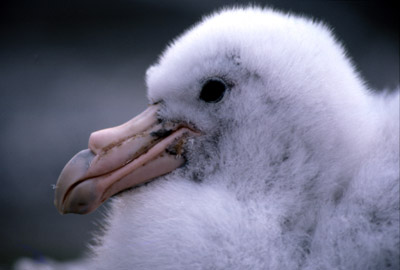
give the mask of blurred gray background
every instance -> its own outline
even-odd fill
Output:
[[[144,76],[147,67],[152,64],[168,42],[206,14],[225,5],[245,4],[249,1],[186,1],[182,0],[164,1],[148,0],[80,1],[76,0],[64,1],[39,0],[3,1],[0,5],[0,169],[0,268],[8,269],[14,260],[22,256],[42,260],[44,256],[62,260],[77,258],[83,254],[86,246],[102,219],[100,210],[87,216],[70,215],[60,216],[53,205],[53,192],[52,187],[64,165],[76,152],[87,147],[87,140],[92,131],[122,123],[141,111],[146,107]],[[251,1],[251,3],[308,15],[328,23],[348,50],[359,70],[370,86],[377,89],[393,88],[399,84],[399,53],[397,9],[392,2],[376,1]]]

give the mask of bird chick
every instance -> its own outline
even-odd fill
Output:
[[[325,25],[306,18],[271,10],[251,7],[224,9],[207,17],[173,41],[147,73],[148,98],[151,105],[142,115],[119,127],[98,132],[91,136],[89,147],[74,158],[61,174],[56,191],[56,204],[60,212],[86,213],[92,211],[111,195],[118,194],[112,200],[106,221],[107,229],[100,238],[100,244],[92,248],[93,255],[85,269],[397,269],[399,264],[399,91],[385,96],[370,91],[346,55],[344,50]],[[165,132],[166,123],[171,127]]]

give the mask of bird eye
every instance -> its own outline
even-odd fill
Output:
[[[205,102],[214,103],[218,102],[222,99],[227,88],[227,86],[222,80],[218,79],[210,79],[203,85],[199,98]]]

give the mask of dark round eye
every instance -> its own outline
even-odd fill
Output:
[[[222,99],[227,88],[227,86],[222,80],[216,79],[210,79],[203,85],[199,98],[204,101],[207,102],[214,103],[218,102]]]

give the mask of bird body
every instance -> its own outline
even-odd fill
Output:
[[[157,118],[165,121],[189,123],[202,134],[188,138],[184,145],[185,165],[141,187],[126,191],[113,198],[107,214],[105,230],[98,238],[99,243],[92,248],[92,255],[86,269],[387,269],[398,269],[399,262],[399,93],[377,94],[370,90],[358,75],[343,49],[326,26],[308,19],[267,9],[251,8],[232,8],[213,14],[172,42],[157,62],[147,72],[148,97],[151,104],[158,104]],[[199,94],[209,80],[222,80],[226,89],[220,101],[206,102],[199,98]]]

